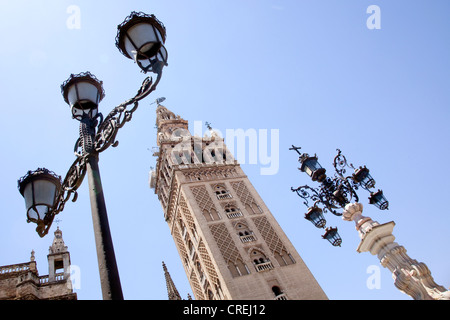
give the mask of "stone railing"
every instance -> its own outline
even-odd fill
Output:
[[[39,279],[40,284],[45,284],[49,282],[49,275],[44,275],[46,276],[40,276]]]
[[[50,282],[49,279],[49,275],[39,276],[39,281],[41,285],[44,284],[46,284]],[[64,276],[64,272],[60,272],[55,274],[55,281],[61,281],[65,279]]]
[[[222,193],[220,194],[216,194],[217,199],[220,200],[232,198],[232,195],[229,193]]]
[[[23,263],[5,266],[1,266],[0,269],[0,274],[12,273],[15,272],[26,271],[30,269],[30,264],[28,261],[27,263]]]
[[[248,235],[246,235],[240,236],[240,239],[242,243],[246,243],[256,241],[256,237],[252,234]]]
[[[261,272],[271,270],[274,268],[271,262],[270,261],[262,263],[256,264],[255,263],[255,267],[258,272]]]
[[[227,213],[227,217],[230,219],[239,218],[237,217],[242,217],[243,215],[241,211],[234,211],[236,212]]]
[[[287,295],[284,293],[282,293],[278,295],[273,299],[276,300],[288,300]]]

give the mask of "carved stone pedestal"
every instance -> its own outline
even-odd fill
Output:
[[[450,300],[450,292],[443,287],[435,283],[426,264],[410,258],[406,253],[406,249],[394,241],[396,237],[392,234],[395,224],[393,221],[382,224],[362,215],[363,206],[359,203],[350,203],[345,208],[343,215],[343,220],[355,222],[361,241],[357,249],[358,252],[369,252],[373,255],[377,255],[383,267],[387,268],[391,271],[395,286],[401,291],[410,296],[416,300]]]

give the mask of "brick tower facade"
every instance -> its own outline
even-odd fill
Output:
[[[150,174],[150,185],[158,196],[162,206],[165,220],[173,237],[196,300],[252,299],[257,300],[276,299],[280,300],[315,299],[327,299],[327,297],[237,162],[226,147],[222,139],[212,130],[210,136],[199,137],[191,135],[188,129],[188,122],[161,105],[157,106],[157,143],[160,150],[154,154],[157,158],[156,168]]]

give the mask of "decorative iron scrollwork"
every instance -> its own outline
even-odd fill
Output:
[[[112,110],[104,120],[100,112],[94,118],[84,117],[80,120],[79,138],[76,141],[74,147],[75,160],[70,167],[62,183],[61,188],[57,196],[55,204],[51,210],[46,216],[44,222],[39,224],[36,230],[40,237],[45,236],[48,232],[56,215],[60,213],[64,208],[67,201],[72,198],[72,202],[76,202],[78,195],[77,190],[82,183],[86,173],[86,166],[89,156],[96,155],[105,150],[110,146],[117,146],[116,136],[119,129],[132,119],[132,115],[137,110],[139,101],[154,91],[161,77],[159,73],[155,84],[149,76],[144,80],[140,88],[134,97],[126,101]],[[130,105],[131,109],[127,109]]]
[[[132,118],[133,113],[137,110],[139,101],[143,99],[156,89],[156,87],[159,82],[161,77],[161,73],[159,73],[154,84],[151,77],[146,77],[136,95],[113,109],[103,121],[99,124],[96,136],[94,142],[94,150],[99,153],[105,150],[110,146],[116,147],[118,144],[116,137],[118,130],[124,126],[126,122],[129,122]],[[127,110],[129,105],[133,105],[131,109]]]
[[[354,168],[352,164],[348,164],[346,158],[342,153],[340,149],[335,149],[339,152],[338,153],[335,157],[333,163],[334,169],[335,167],[336,174],[343,178],[346,172],[346,167]]]
[[[382,210],[388,209],[388,202],[384,197],[382,191],[374,192],[369,190],[375,186],[375,181],[371,176],[368,169],[364,166],[357,169],[350,163],[348,163],[346,158],[342,153],[340,149],[337,149],[337,154],[334,159],[333,164],[335,170],[334,177],[327,177],[323,168],[317,162],[317,156],[311,157],[308,154],[299,152],[300,147],[291,146],[290,150],[294,150],[298,153],[301,166],[300,170],[307,173],[313,181],[318,181],[321,185],[315,188],[305,185],[294,189],[291,186],[291,190],[304,200],[304,204],[308,207],[308,210],[317,209],[320,204],[323,208],[323,212],[330,212],[337,216],[342,216],[344,207],[351,202],[359,202],[359,198],[356,191],[361,187],[370,192],[369,203],[373,204]],[[317,226],[322,226],[324,219],[310,214],[305,217]],[[346,175],[348,168],[354,169],[354,173],[350,175]],[[313,200],[312,204],[307,200]]]

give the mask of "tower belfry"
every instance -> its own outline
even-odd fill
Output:
[[[188,129],[188,122],[175,114],[159,103],[156,110],[157,118],[157,144],[160,150],[154,154],[157,158],[156,168],[151,172],[150,185],[158,196],[163,209],[164,216],[174,240],[194,295],[197,300],[250,299],[327,299],[327,297],[239,165],[225,145],[223,139],[212,130],[210,136],[199,137],[191,135]]]
[[[30,261],[28,262],[4,266],[0,266],[0,300],[77,300],[77,294],[73,290],[70,269],[70,254],[67,247],[64,243],[61,230],[58,227],[54,234],[53,244],[49,248],[49,254],[47,255],[49,272],[48,275],[39,275],[34,250],[31,253]]]
[[[62,232],[58,226],[56,231],[54,233],[54,237],[52,245],[49,248],[48,260],[49,272],[49,281],[53,281],[57,280],[57,277],[61,277],[61,273],[63,279],[68,279],[70,275],[70,254],[67,246],[66,246],[62,237]]]

